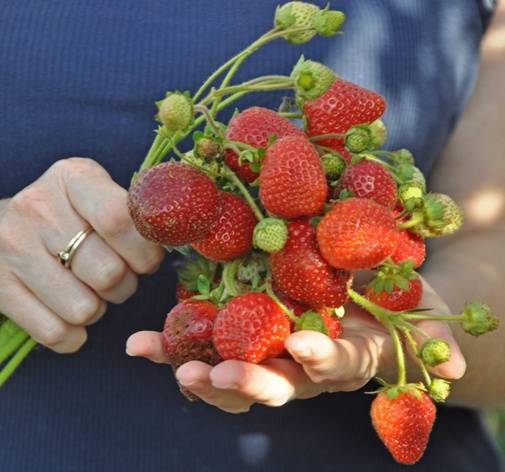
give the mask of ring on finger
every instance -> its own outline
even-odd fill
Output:
[[[94,230],[90,227],[86,229],[79,231],[69,242],[63,251],[58,252],[57,256],[61,264],[66,268],[70,269],[71,262],[78,248],[89,234]]]

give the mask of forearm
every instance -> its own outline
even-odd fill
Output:
[[[474,94],[439,163],[432,174],[431,189],[452,195],[465,211],[466,220],[460,232],[451,237],[430,241],[431,253],[424,274],[454,311],[459,310],[465,301],[478,299],[488,304],[501,319],[501,325],[496,332],[486,334],[482,339],[475,339],[454,328],[468,362],[468,369],[465,378],[455,384],[453,401],[478,406],[505,405],[505,286],[505,251],[503,243],[505,239],[505,131],[502,115],[505,111],[505,90],[502,83],[505,73],[505,3],[502,0],[482,45],[482,55],[481,70]]]

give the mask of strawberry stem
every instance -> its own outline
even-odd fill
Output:
[[[398,372],[397,383],[398,386],[402,386],[406,385],[406,372],[405,357],[402,344],[397,329],[392,323],[388,322],[384,325],[388,330],[392,339],[397,361]]]
[[[345,138],[345,134],[337,133],[328,133],[330,134],[326,134],[315,136],[310,137],[309,140],[312,142],[316,142],[321,140],[330,139],[340,139]]]
[[[423,376],[426,387],[429,388],[432,382],[431,377],[426,367],[419,354],[419,350],[417,344],[412,335],[410,330],[405,328],[401,328],[405,337],[407,341],[411,347],[416,357],[416,361],[420,369]]]
[[[222,278],[227,294],[233,297],[239,295],[241,292],[239,288],[236,283],[236,275],[239,267],[242,261],[242,258],[238,258],[226,263],[223,266]]]
[[[0,363],[2,362],[15,352],[21,345],[29,336],[26,332],[21,329],[15,333],[4,345],[0,347]]]
[[[229,167],[223,164],[223,170],[222,175],[229,180],[239,189],[250,206],[259,222],[265,217],[253,198],[243,183]]]
[[[194,110],[197,112],[201,113],[209,125],[212,129],[215,135],[219,137],[224,138],[224,135],[222,131],[218,125],[215,121],[213,116],[206,106],[199,104],[195,105],[194,106]]]
[[[33,338],[29,338],[21,347],[0,372],[0,387],[7,381],[24,359],[31,351],[35,347],[37,343]]]
[[[416,314],[406,313],[402,315],[404,320],[425,320],[448,321],[462,321],[467,318],[463,315],[446,315]]]
[[[283,310],[289,319],[295,323],[295,325],[298,325],[300,321],[299,317],[294,314],[286,305],[282,303],[273,290],[270,279],[266,278],[265,287],[267,295],[274,300],[277,305]]]
[[[415,212],[409,220],[405,222],[398,225],[397,224],[397,229],[401,230],[411,228],[423,222],[424,220],[424,215],[420,212]]]
[[[279,115],[285,117],[283,118],[292,119],[300,119],[304,117],[303,113],[295,112],[278,112]]]

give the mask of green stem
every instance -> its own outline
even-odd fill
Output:
[[[416,357],[416,360],[424,379],[426,387],[429,388],[432,382],[431,377],[425,365],[419,355],[419,350],[417,344],[414,339],[409,329],[403,329],[404,336],[411,347]]]
[[[201,113],[209,125],[212,129],[216,136],[223,138],[224,138],[223,132],[215,121],[212,114],[211,113],[206,106],[198,104],[194,106],[194,110],[197,112]]]
[[[218,98],[214,101],[214,105],[219,102],[218,99],[222,96],[231,94],[243,91],[252,92],[256,92],[271,91],[289,89],[293,88],[293,84],[292,81],[286,81],[284,82],[267,82],[263,84],[249,85],[240,84],[228,87],[225,87],[218,90],[214,91],[212,95]]]
[[[350,298],[358,305],[376,317],[378,321],[385,325],[390,324],[389,318],[395,314],[391,311],[377,305],[372,302],[355,291],[351,287],[347,291]]]
[[[402,315],[404,320],[422,320],[445,321],[462,321],[466,319],[465,315],[434,315],[412,314],[406,313]]]
[[[309,140],[312,142],[316,142],[321,140],[330,139],[340,139],[345,138],[345,134],[337,133],[328,133],[330,134],[326,134],[315,136],[310,137]]]
[[[222,279],[224,283],[227,293],[231,296],[236,296],[240,294],[240,291],[236,283],[236,275],[242,259],[238,258],[232,261],[225,263],[223,268]]]
[[[229,140],[225,140],[224,143],[224,147],[231,145],[233,148],[241,150],[249,150],[255,152],[259,150],[253,146],[237,141]]]
[[[230,168],[223,164],[223,176],[228,179],[239,189],[246,200],[250,206],[259,222],[264,218],[264,216],[260,209],[243,183]]]
[[[25,331],[19,330],[16,334],[9,339],[0,349],[0,364],[11,355],[29,336]]]
[[[300,119],[304,117],[303,113],[295,112],[278,112],[278,114],[286,118],[291,119]]]
[[[2,370],[0,372],[0,387],[7,381],[17,368],[24,359],[31,351],[37,344],[33,338],[29,338],[21,347]]]
[[[398,378],[397,383],[400,387],[406,384],[406,370],[405,357],[402,344],[397,330],[395,326],[390,323],[386,323],[385,325],[389,332],[392,339],[397,361],[398,373]]]
[[[296,326],[301,321],[286,305],[282,303],[273,290],[270,279],[267,279],[265,283],[265,290],[268,296],[274,300],[277,305],[283,310],[290,320],[294,322]]]
[[[6,319],[0,326],[0,350],[17,332],[21,330],[19,326],[9,319]]]
[[[424,216],[421,211],[413,214],[411,218],[407,221],[398,225],[397,224],[397,229],[401,230],[411,228],[423,222],[424,220]]]

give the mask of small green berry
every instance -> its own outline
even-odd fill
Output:
[[[159,106],[159,119],[166,129],[173,131],[184,130],[189,126],[193,118],[193,108],[191,103],[187,96],[177,92],[168,95],[164,100],[162,100]]]
[[[340,29],[345,20],[345,15],[343,12],[334,10],[328,10],[324,9],[316,13],[313,17],[313,23],[316,30],[320,36],[327,37],[335,35]]]
[[[253,235],[253,244],[258,248],[268,253],[273,253],[282,249],[286,242],[288,234],[287,225],[283,220],[276,218],[265,218],[256,225]]]
[[[442,379],[434,378],[431,383],[428,389],[428,392],[430,396],[435,402],[442,403],[446,400],[450,393],[451,385],[449,381]]]
[[[464,331],[474,336],[478,336],[494,330],[498,327],[499,321],[488,306],[480,302],[473,302],[471,303],[467,303],[464,307],[463,314],[465,318],[461,323],[461,325]]]
[[[382,146],[385,142],[387,138],[387,129],[385,125],[382,120],[378,119],[373,122],[368,126],[371,134],[371,139],[370,146],[371,150],[377,149]]]
[[[431,338],[424,343],[421,349],[421,358],[425,364],[432,367],[448,361],[451,353],[449,344],[445,340],[437,338]]]
[[[452,234],[460,228],[463,222],[463,215],[462,211],[456,203],[447,195],[438,193],[429,193],[424,197],[423,208],[424,221],[418,225],[414,226],[412,230],[423,237],[434,237]]]
[[[222,147],[218,143],[213,140],[209,138],[203,138],[198,140],[195,146],[195,151],[197,155],[203,158],[207,161],[211,161],[220,156],[222,151]]]
[[[283,29],[292,28],[313,28],[303,31],[288,33],[284,37],[287,41],[293,44],[302,44],[311,40],[317,33],[313,24],[313,16],[321,9],[317,6],[309,3],[298,1],[293,1],[277,7],[275,14],[274,25]]]
[[[345,145],[348,150],[353,153],[360,153],[369,150],[371,141],[371,135],[370,131],[366,125],[364,126],[355,126],[349,129],[346,134],[345,141]]]
[[[311,100],[317,98],[326,92],[336,79],[337,77],[334,71],[323,64],[309,60],[305,60],[302,55],[300,59],[294,67],[291,73],[291,77],[295,83],[296,95],[298,99],[307,100]]]
[[[339,178],[345,169],[346,168],[346,164],[344,160],[341,156],[336,153],[328,153],[321,156],[321,161],[326,177],[333,180]]]

